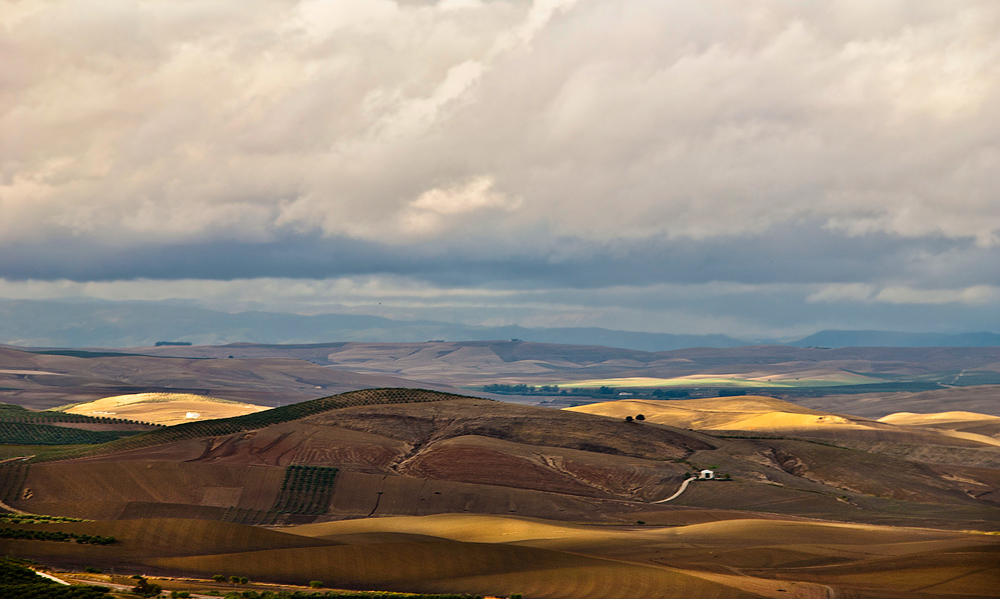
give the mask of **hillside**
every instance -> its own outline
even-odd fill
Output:
[[[625,422],[622,418],[504,403],[419,390],[364,390],[232,418],[180,424],[100,445],[50,452],[29,463],[0,464],[0,500],[25,511],[101,519],[185,516],[248,523],[302,522],[372,515],[415,515],[462,511],[561,519],[586,518],[613,523],[655,519],[665,505],[652,503],[671,496],[690,473],[709,466],[731,476],[731,482],[697,483],[671,504],[725,510],[749,510],[867,522],[905,522],[973,528],[995,528],[999,448],[946,431],[918,430],[858,418],[832,437],[810,443],[813,431],[834,425],[808,410],[767,398],[727,400],[744,412],[721,414],[719,400],[695,400],[722,427],[765,423],[784,404],[795,419],[795,435],[705,428],[703,433],[688,431],[691,419],[666,427],[652,410],[646,422]],[[937,454],[894,454],[883,447],[857,451],[857,443],[878,443],[896,449],[907,442],[926,449],[926,438],[936,442]],[[293,468],[312,467],[299,489],[289,487]],[[610,406],[630,411],[630,401]],[[283,495],[287,486],[298,495]]]
[[[224,418],[258,412],[268,409],[267,407],[199,395],[183,393],[140,393],[127,395],[114,396],[58,408],[60,412],[93,416],[111,416],[164,425],[171,425],[191,421]]]
[[[724,433],[766,433],[779,436],[830,439],[878,440],[882,442],[915,443],[986,449],[1000,446],[1000,439],[963,429],[979,426],[985,431],[992,431],[995,424],[989,418],[1000,422],[1000,418],[972,414],[972,421],[929,415],[895,415],[876,420],[815,410],[769,397],[747,395],[739,397],[664,401],[646,400],[621,400],[568,408],[566,410],[621,418],[642,414],[647,421],[683,428]],[[955,426],[931,426],[929,431],[913,425],[925,426],[931,421],[939,423],[953,422]]]
[[[902,426],[914,426],[961,432],[1000,438],[1000,417],[965,411],[950,411],[936,413],[918,414],[910,412],[901,412],[888,415],[879,419],[879,421]]]
[[[271,529],[189,519],[72,522],[13,525],[18,529],[113,535],[117,542],[101,546],[5,539],[0,538],[0,551],[28,554],[64,569],[89,567],[174,576],[251,575],[253,581],[293,584],[322,579],[327,587],[511,595],[557,599],[703,598],[708,599],[750,598],[819,599],[834,597],[942,599],[946,597],[991,597],[995,588],[1000,541],[994,536],[955,532],[778,519],[738,518],[675,526],[599,526],[510,517],[446,514],[437,516],[372,518]],[[174,588],[205,589],[205,582],[166,580]]]
[[[85,403],[116,396],[153,393],[190,394],[269,407],[302,401],[358,389],[377,387],[417,387],[453,391],[458,390],[432,382],[418,383],[392,376],[359,374],[320,366],[308,361],[285,357],[229,358],[233,354],[221,353],[213,359],[160,357],[108,351],[66,350],[42,350],[29,352],[18,349],[0,347],[0,401],[42,410],[72,404]]]
[[[828,349],[781,346],[751,346],[728,348],[693,348],[673,351],[651,352],[592,345],[560,345],[513,341],[398,343],[337,343],[302,345],[272,345],[238,344],[223,346],[160,347],[137,350],[151,355],[216,358],[233,355],[239,358],[256,359],[285,356],[374,376],[389,376],[440,383],[480,391],[487,385],[556,386],[572,395],[545,393],[534,402],[549,401],[560,407],[591,400],[600,386],[611,387],[613,393],[627,392],[647,398],[665,390],[685,396],[710,397],[721,391],[753,391],[822,409],[878,417],[900,409],[883,410],[876,402],[884,398],[888,407],[895,398],[927,391],[970,389],[977,385],[994,390],[1000,382],[1000,347],[891,348],[875,347]],[[975,409],[987,413],[1000,412],[996,402],[977,402]],[[924,405],[922,411],[943,411],[933,405]],[[855,396],[867,398],[867,404],[854,401]],[[931,404],[936,396],[927,396],[923,403]],[[848,405],[867,411],[853,412]],[[844,409],[833,405],[842,401]]]
[[[12,523],[8,527],[116,537],[115,544],[95,545],[0,537],[0,550],[68,568],[98,567],[170,576],[238,575],[269,582],[300,585],[314,579],[348,588],[594,599],[644,597],[828,597],[827,586],[838,596],[944,598],[922,588],[941,586],[957,597],[990,597],[1000,536],[962,532],[1000,529],[1000,448],[977,441],[974,432],[901,425],[821,412],[771,398],[751,396],[680,401],[621,401],[561,411],[416,389],[369,389],[331,396],[244,415],[163,427],[108,443],[53,450],[30,459],[0,462],[0,503],[25,512],[91,519],[87,522]],[[718,479],[683,482],[705,468],[716,471]],[[902,438],[926,452],[894,454],[887,449],[906,446]],[[625,421],[638,408],[648,419]],[[837,432],[830,439],[815,436],[828,428]],[[851,443],[882,444],[861,451]]]

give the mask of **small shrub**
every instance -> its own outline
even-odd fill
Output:
[[[240,580],[240,577],[233,575],[235,576],[230,576],[230,579],[229,579],[232,584],[239,584]]]
[[[226,579],[225,575],[217,574],[212,577],[213,581],[220,582],[224,582]]]
[[[248,577],[240,577],[239,582],[241,584],[245,585],[249,583],[249,581]]]
[[[162,590],[161,585],[149,583],[147,579],[140,576],[138,578],[138,584],[132,589],[132,593],[145,597],[153,597],[159,595]],[[133,578],[137,578],[134,575]]]
[[[635,420],[642,421],[646,420],[645,419],[645,416],[642,414],[638,414],[635,418]]]
[[[625,419],[626,422],[633,422],[633,417],[631,416],[626,416]]]
[[[97,568],[92,567],[88,567],[84,570],[88,573],[91,573],[98,574],[102,573],[102,570]]]
[[[323,586],[323,581],[314,580],[309,582],[309,587],[316,589],[324,587]]]

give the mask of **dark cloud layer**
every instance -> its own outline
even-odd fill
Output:
[[[577,239],[551,241],[557,249],[546,253],[536,251],[495,255],[455,251],[430,242],[398,246],[363,240],[302,235],[266,242],[229,241],[113,246],[87,239],[11,244],[0,250],[0,278],[11,280],[45,280],[100,281],[137,279],[203,279],[226,280],[265,277],[310,278],[320,279],[364,275],[408,275],[448,286],[548,287],[596,288],[620,285],[689,284],[721,281],[748,284],[800,283],[902,283],[923,287],[960,287],[986,283],[1000,285],[1000,247],[978,247],[971,239],[903,238],[880,234],[849,236],[811,224],[775,227],[759,234],[740,234],[720,239],[698,240],[665,238],[595,242]],[[568,246],[575,250],[561,255],[558,250]]]

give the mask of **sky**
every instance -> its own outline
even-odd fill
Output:
[[[0,298],[178,299],[224,310],[260,309],[308,314],[341,312],[491,325],[590,326],[668,333],[720,333],[747,338],[795,337],[830,328],[951,332],[1000,330],[1000,7],[996,0],[844,0],[821,2],[722,0],[394,0],[0,1]]]

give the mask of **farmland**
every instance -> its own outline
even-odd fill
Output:
[[[840,597],[986,597],[995,580],[1000,516],[1000,442],[994,416],[969,411],[856,416],[762,395],[656,400],[634,396],[562,409],[511,403],[419,388],[369,388],[212,419],[198,418],[167,426],[126,421],[117,414],[86,415],[11,407],[0,411],[0,426],[12,427],[0,460],[0,501],[15,511],[52,516],[10,518],[0,551],[78,572],[86,568],[144,573],[179,590],[301,588],[315,580],[334,588],[577,599],[615,597],[828,597],[828,586]],[[170,414],[212,395],[167,394],[112,400]],[[215,575],[250,577],[249,586],[211,587]],[[717,480],[691,482],[669,503],[683,482],[705,468],[718,473]],[[59,537],[116,539],[107,545],[38,540]],[[622,384],[622,377],[602,377],[594,382]],[[722,376],[707,373],[702,380],[720,384]],[[235,398],[216,405],[243,406]]]

